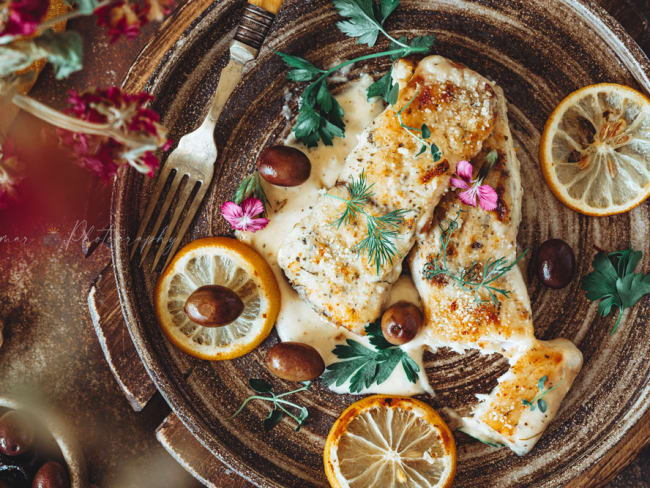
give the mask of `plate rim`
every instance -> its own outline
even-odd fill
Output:
[[[224,444],[204,433],[211,428],[202,422],[196,411],[174,387],[167,374],[160,374],[164,369],[152,346],[147,339],[144,325],[132,298],[126,290],[127,284],[133,279],[129,264],[128,241],[124,220],[118,209],[125,207],[124,190],[130,177],[134,176],[134,170],[120,171],[113,185],[111,204],[111,256],[121,309],[130,335],[139,356],[156,387],[170,407],[196,439],[218,459],[245,479],[259,486],[268,486],[277,484],[247,464]],[[122,83],[122,88],[128,91],[141,91],[151,85],[160,74],[161,65],[177,46],[178,41],[188,35],[194,24],[201,20],[207,11],[225,10],[232,1],[195,0],[185,3],[164,21],[157,31],[161,34],[147,42],[131,65]],[[650,59],[622,25],[594,0],[557,0],[580,15],[599,37],[610,48],[641,87],[650,95]],[[598,470],[609,462],[610,454],[615,455],[623,444],[638,433],[637,426],[650,416],[650,401],[647,401],[634,424],[622,434],[619,440],[595,462],[572,476],[568,482],[572,485],[577,478]],[[635,457],[629,456],[610,475],[610,479],[624,469]],[[187,21],[180,27],[174,23],[183,18],[186,11],[190,11]],[[648,429],[650,435],[650,422],[646,422]],[[643,447],[642,441],[636,453]]]

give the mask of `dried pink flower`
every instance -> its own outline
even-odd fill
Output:
[[[49,0],[11,0],[5,8],[0,7],[0,37],[5,36],[27,36],[33,34],[47,13],[50,4]]]
[[[17,186],[23,178],[24,170],[23,165],[18,158],[15,152],[14,144],[10,140],[6,140],[3,144],[0,144],[0,209],[8,207],[10,203],[16,200],[17,196]]]
[[[496,192],[490,185],[482,184],[484,178],[480,177],[475,180],[472,179],[473,168],[472,164],[465,160],[462,160],[457,163],[456,172],[457,177],[451,177],[451,183],[452,187],[466,190],[458,194],[459,199],[465,204],[476,207],[476,201],[478,196],[479,205],[486,211],[491,211],[497,208],[498,196]]]
[[[262,202],[258,199],[254,197],[250,197],[242,202],[241,206],[231,201],[227,201],[222,205],[221,210],[223,216],[230,224],[234,230],[255,232],[264,228],[268,223],[268,219],[264,218],[256,218],[256,216],[264,212],[264,207]]]
[[[108,27],[108,33],[111,43],[117,41],[123,35],[128,39],[132,39],[136,37],[144,23],[141,16],[138,11],[138,6],[130,3],[124,0],[121,0],[96,9],[94,13],[97,18],[97,25]]]
[[[166,131],[159,123],[159,114],[145,106],[152,98],[148,93],[130,94],[124,93],[118,88],[113,87],[105,90],[95,89],[82,94],[72,91],[69,98],[69,107],[64,112],[82,120],[106,126],[127,138],[133,138],[136,142],[128,147],[115,137],[89,134],[80,130],[75,132],[58,128],[59,137],[62,144],[72,149],[81,166],[90,170],[105,180],[110,180],[121,166],[126,163],[151,177],[160,164],[153,151],[160,147],[166,151],[172,143],[166,139]]]

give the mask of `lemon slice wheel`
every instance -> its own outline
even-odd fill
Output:
[[[280,305],[280,294],[277,282],[270,267],[263,257],[249,246],[234,239],[222,237],[197,239],[180,250],[160,277],[155,292],[155,311],[161,327],[171,341],[188,354],[204,359],[215,360],[232,359],[250,352],[268,336],[276,320]],[[197,287],[214,284],[230,288],[239,296],[244,304],[243,312],[234,322],[221,327],[203,327],[189,320],[183,309],[186,300]]]
[[[456,458],[455,442],[447,426],[434,409],[422,402],[411,398],[375,395],[360,400],[346,409],[331,428],[325,445],[324,460],[326,475],[332,488],[435,488],[450,487],[455,474]]]
[[[585,87],[570,94],[562,101],[550,116],[545,126],[540,145],[540,160],[543,173],[551,189],[564,204],[577,211],[588,215],[601,216],[616,214],[627,211],[643,202],[650,194],[650,99],[632,88],[612,83],[604,83]]]

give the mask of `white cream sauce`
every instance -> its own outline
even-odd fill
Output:
[[[332,352],[336,344],[343,344],[349,338],[372,348],[367,338],[330,324],[303,301],[287,281],[277,262],[277,254],[284,238],[298,221],[309,212],[323,190],[333,186],[342,169],[347,155],[357,144],[359,135],[385,107],[379,98],[371,101],[366,100],[366,89],[372,82],[372,78],[364,74],[360,79],[351,83],[348,88],[336,97],[345,113],[344,121],[346,126],[345,138],[335,138],[331,147],[322,144],[314,148],[308,148],[298,143],[292,135],[284,142],[301,150],[308,155],[312,166],[310,178],[301,186],[285,188],[263,183],[265,191],[273,208],[268,211],[269,224],[262,230],[252,233],[238,233],[238,238],[251,245],[267,259],[273,269],[280,287],[282,304],[275,328],[282,341],[295,341],[309,344],[318,350],[327,365],[339,360]],[[425,374],[422,359],[426,340],[422,334],[402,347],[418,365],[420,369],[418,381],[414,384],[408,380],[401,365],[397,366],[387,381],[363,391],[358,394],[375,393],[402,395],[413,395],[424,392],[433,393]],[[403,299],[419,304],[420,299],[410,277],[402,276],[395,284],[390,297],[389,305]],[[348,383],[338,387],[331,387],[336,393],[349,393]]]

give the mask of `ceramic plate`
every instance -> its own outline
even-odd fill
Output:
[[[577,0],[483,0],[475,2],[443,0],[405,0],[385,25],[394,36],[436,34],[435,52],[461,62],[501,84],[509,101],[509,119],[521,162],[524,191],[523,218],[518,237],[520,248],[534,247],[550,237],[564,238],[576,251],[579,276],[588,272],[597,249],[615,250],[631,245],[650,257],[649,229],[650,207],[647,203],[624,215],[605,218],[585,218],[561,205],[546,186],[537,162],[539,138],[546,118],[561,99],[575,89],[597,82],[618,82],[650,92],[650,62],[621,28],[597,6]],[[356,398],[333,394],[318,384],[297,399],[310,410],[310,420],[297,434],[288,420],[266,434],[260,421],[267,413],[266,405],[254,404],[235,420],[229,417],[250,393],[246,380],[252,377],[269,378],[280,391],[292,387],[272,378],[262,363],[266,350],[278,340],[274,333],[257,351],[235,361],[211,362],[197,360],[175,349],[163,336],[153,315],[151,296],[156,275],[128,262],[128,238],[134,235],[153,182],[132,171],[121,174],[113,193],[113,256],[122,305],[133,339],[157,387],[193,434],[220,459],[254,484],[265,487],[327,487],[321,456],[325,436],[337,415]],[[537,338],[568,337],[584,352],[585,365],[555,419],[530,455],[518,457],[507,449],[494,449],[458,433],[458,469],[455,487],[533,486],[557,487],[578,479],[624,436],[650,407],[650,335],[648,298],[626,313],[616,335],[608,335],[615,319],[597,317],[597,305],[587,302],[576,278],[565,290],[551,290],[530,279],[529,284]],[[304,56],[319,66],[372,51],[343,36],[336,28],[337,13],[328,0],[286,0],[266,44],[227,104],[215,134],[220,153],[213,184],[186,240],[228,233],[228,226],[220,216],[220,204],[231,197],[242,175],[251,169],[260,150],[288,135],[291,126],[282,113],[285,89],[294,87],[285,78],[286,69],[273,49]],[[156,97],[155,105],[174,139],[196,127],[216,86],[221,68],[225,65],[227,48],[243,6],[241,1],[197,1],[167,24],[183,21],[182,15],[193,15],[186,30],[174,38],[168,29],[135,63],[126,87],[145,85]],[[427,373],[438,396],[422,398],[435,407],[469,408],[475,401],[474,394],[489,391],[507,366],[504,358],[444,351],[426,356]],[[377,77],[387,71],[387,62],[356,65],[349,78],[353,79],[365,71]],[[296,100],[290,106],[296,115]]]

